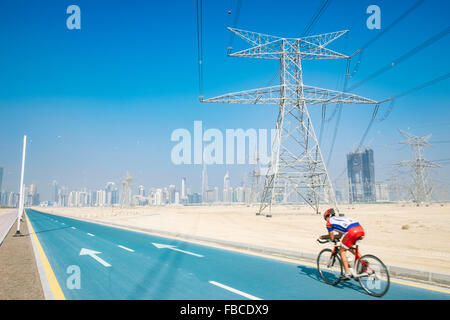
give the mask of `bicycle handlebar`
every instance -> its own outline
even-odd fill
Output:
[[[317,239],[317,242],[321,244],[324,244],[330,242],[336,243],[335,244],[339,242],[340,241],[336,239],[332,241],[333,240],[328,239],[324,240],[320,239]]]

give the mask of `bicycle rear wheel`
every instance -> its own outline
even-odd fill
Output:
[[[335,285],[339,283],[341,279],[341,276],[343,272],[343,266],[339,255],[332,255],[332,249],[323,249],[319,254],[317,260],[317,268],[320,276],[324,282],[331,285]]]
[[[358,275],[363,275],[358,278],[360,284],[365,291],[369,294],[376,297],[380,297],[384,295],[388,290],[390,285],[390,278],[389,273],[387,268],[381,260],[375,256],[371,255],[365,255],[359,259],[357,263],[356,268]]]

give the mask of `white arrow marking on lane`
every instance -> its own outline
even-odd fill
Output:
[[[74,227],[72,227],[70,228],[75,230],[77,228]]]
[[[179,249],[176,248],[176,246],[163,244],[153,243],[152,244],[159,249],[164,248],[165,248],[176,251],[184,253],[195,256],[199,257],[203,257],[203,255],[201,255],[191,252]]]
[[[111,265],[102,259],[97,256],[97,254],[101,254],[101,252],[99,252],[92,250],[84,248],[82,248],[79,255],[88,255],[90,256],[100,263],[104,266],[107,267],[111,267]]]
[[[121,245],[119,245],[117,246],[125,250],[132,252],[134,252],[134,250]]]
[[[90,233],[87,233],[87,235],[94,237],[94,235]]]
[[[252,300],[262,300],[262,299],[251,295],[236,289],[230,287],[223,284],[219,283],[215,281],[210,281],[208,282],[214,285],[215,285],[232,292],[245,297]]]

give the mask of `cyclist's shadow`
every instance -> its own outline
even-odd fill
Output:
[[[300,274],[307,276],[310,278],[320,282],[324,284],[325,285],[327,285],[320,277],[316,268],[306,266],[298,265],[297,268]],[[338,284],[333,287],[341,289],[349,288],[354,290],[365,294],[365,292],[358,283],[353,280],[354,279],[347,281],[342,281]]]

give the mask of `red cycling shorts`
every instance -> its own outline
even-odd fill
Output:
[[[365,235],[364,230],[361,226],[357,226],[350,228],[344,235],[343,240],[342,238],[341,244],[344,248],[348,249],[355,244],[356,241],[361,238]]]

